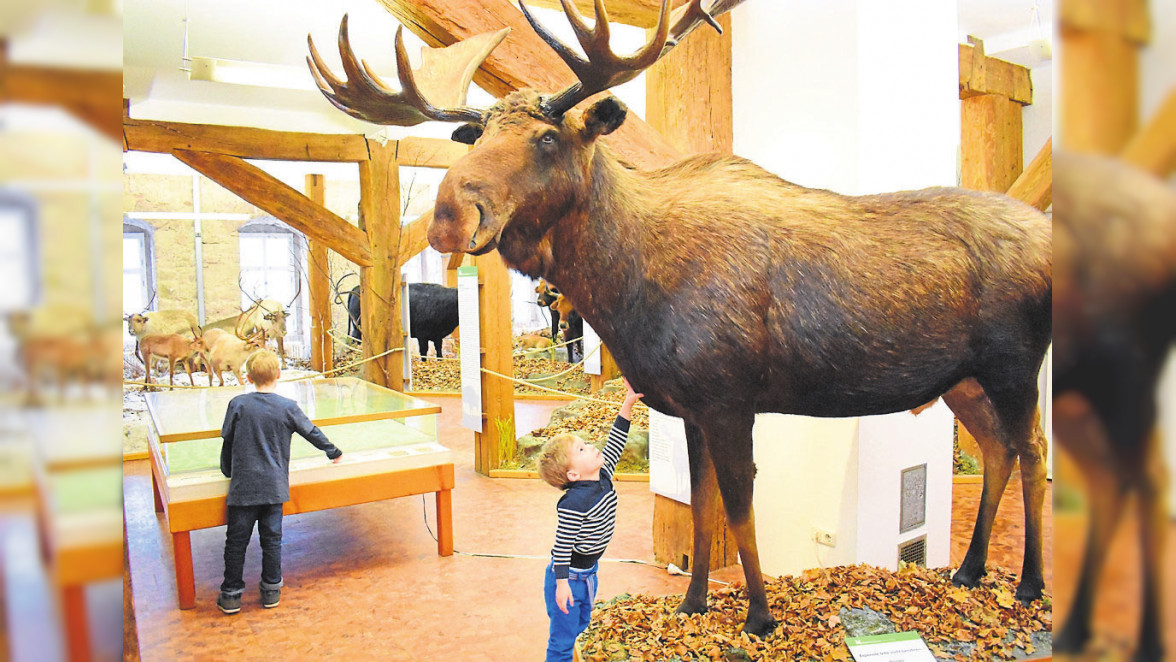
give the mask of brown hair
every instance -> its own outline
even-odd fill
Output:
[[[246,371],[251,381],[256,385],[267,385],[276,381],[280,374],[280,363],[276,354],[272,351],[263,349],[251,355],[246,364]]]
[[[567,433],[554,436],[546,442],[540,453],[538,461],[538,471],[541,478],[549,484],[560,489],[566,489],[569,483],[567,473],[570,463],[570,450],[577,437]]]

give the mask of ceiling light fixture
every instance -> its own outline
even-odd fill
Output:
[[[190,80],[199,80],[213,82],[287,89],[313,91],[317,89],[307,69],[282,65],[204,57],[190,57],[189,61],[188,74]]]

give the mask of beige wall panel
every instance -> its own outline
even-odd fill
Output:
[[[133,174],[124,177],[124,212],[192,212],[192,191],[191,178],[186,176],[166,175]]]
[[[179,308],[196,312],[196,298],[193,223],[189,220],[150,221],[155,228],[154,237],[156,282],[158,290],[156,307],[160,309]]]
[[[18,133],[0,132],[0,181],[13,181],[47,179],[85,179],[88,175],[90,159],[90,148],[88,140],[84,136],[37,132],[22,132]]]
[[[237,278],[239,271],[239,238],[237,230],[245,223],[234,221],[204,221],[202,225],[204,246],[203,251],[206,320],[212,321],[240,313],[241,296]]]

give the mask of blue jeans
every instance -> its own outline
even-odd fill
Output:
[[[556,579],[552,564],[546,567],[544,587],[545,593],[546,610],[550,619],[549,640],[546,655],[546,662],[570,662],[573,658],[573,650],[577,636],[586,629],[589,623],[597,588],[597,563],[587,572],[569,571],[569,581],[574,603],[565,615],[555,604]]]
[[[220,591],[229,595],[240,595],[245,587],[243,572],[246,551],[256,522],[262,551],[261,587],[268,590],[282,587],[281,553],[282,531],[282,503],[250,506],[227,506],[227,520],[226,541],[224,554],[225,568],[224,579]]]

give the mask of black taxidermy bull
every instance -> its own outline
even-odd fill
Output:
[[[409,335],[417,340],[421,360],[427,360],[428,349],[431,342],[437,359],[442,357],[442,346],[444,338],[452,333],[458,325],[458,298],[457,289],[430,283],[409,283],[409,312],[410,322]],[[360,286],[355,286],[347,295],[346,305],[348,312],[348,335],[356,341],[362,341],[360,295]]]
[[[752,500],[754,477],[751,428],[757,411],[832,417],[875,415],[911,409],[942,397],[978,440],[984,459],[984,497],[969,550],[953,580],[974,587],[983,577],[993,518],[1013,466],[1020,459],[1026,518],[1024,567],[1016,596],[1025,604],[1042,596],[1042,529],[1046,445],[1036,410],[1038,373],[1051,333],[1051,225],[1039,211],[1005,196],[944,188],[855,198],[791,184],[741,158],[713,154],[691,157],[654,171],[628,168],[597,140],[625,122],[626,108],[608,96],[577,113],[573,107],[604,89],[631,79],[711,15],[693,0],[670,31],[666,3],[652,41],[631,58],[615,58],[599,35],[608,27],[604,16],[590,29],[569,2],[565,6],[588,60],[558,42],[529,16],[531,23],[581,80],[551,97],[532,90],[513,92],[487,110],[433,107],[423,102],[398,33],[396,54],[403,93],[387,89],[367,75],[348,45],[345,20],[338,39],[349,80],[335,78],[312,50],[312,69],[324,94],[338,107],[368,122],[409,124],[430,119],[467,122],[453,136],[475,147],[451,167],[440,186],[427,238],[436,251],[481,254],[497,249],[510,267],[555,284],[607,344],[622,371],[651,407],[685,419],[692,484],[695,571],[679,612],[705,612],[715,500],[720,492],[745,571],[750,604],[744,630],[763,637],[777,626],[768,608],[756,545]],[[708,12],[716,16],[738,2],[717,0]]]

